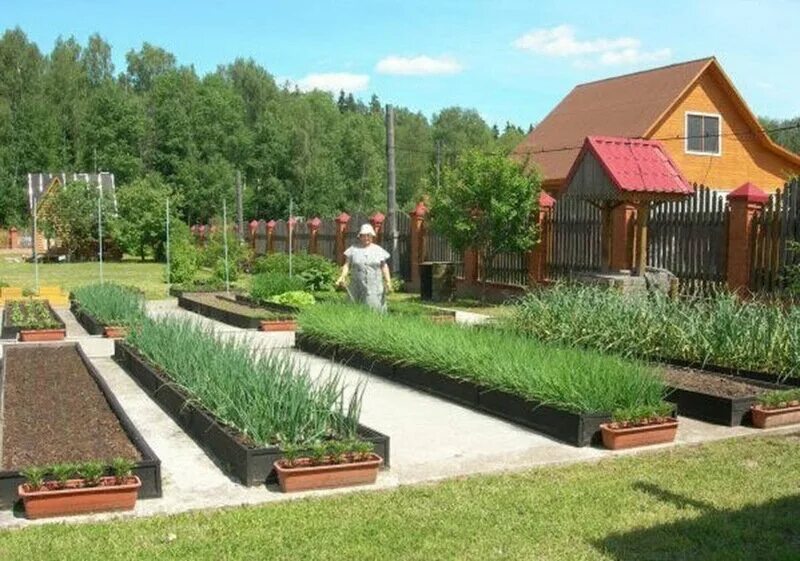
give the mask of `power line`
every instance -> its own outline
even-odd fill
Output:
[[[742,137],[753,137],[762,132],[766,134],[789,130],[800,129],[800,123],[768,129],[761,128],[756,131],[751,130],[745,131],[734,131],[709,135],[679,135],[647,138],[641,137],[633,137],[642,140],[657,140],[662,141],[696,139],[701,138]],[[512,152],[519,155],[526,154],[538,154],[569,151],[582,148],[583,143],[575,145],[569,145],[558,147],[522,150]],[[395,149],[403,152],[422,153],[436,156],[437,150],[413,148],[395,145]],[[485,155],[505,155],[505,153],[499,152],[492,150],[477,150]],[[460,152],[452,149],[445,152],[448,156],[456,155]]]

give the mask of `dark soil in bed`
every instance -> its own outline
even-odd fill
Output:
[[[135,461],[142,459],[84,364],[75,346],[54,346],[42,345],[33,347],[13,346],[6,347],[6,368],[4,384],[4,416],[2,458],[2,469],[9,470],[67,462],[101,461],[121,457]]]
[[[759,395],[770,390],[760,386],[751,384],[745,381],[733,379],[727,376],[704,372],[688,368],[668,367],[661,368],[662,377],[667,384],[672,387],[728,398],[735,398]]]

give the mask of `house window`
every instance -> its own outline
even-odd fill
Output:
[[[686,113],[686,153],[717,155],[721,155],[721,119],[719,115],[692,113]]]

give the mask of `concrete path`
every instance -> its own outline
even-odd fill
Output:
[[[377,484],[367,489],[381,489],[457,476],[523,469],[538,466],[598,460],[616,455],[643,453],[657,449],[767,432],[745,427],[728,428],[682,418],[676,443],[614,453],[600,448],[576,448],[515,425],[346,367],[334,366],[327,360],[287,348],[293,343],[293,335],[264,333],[242,330],[202,318],[203,323],[213,327],[224,336],[242,337],[265,352],[288,352],[316,376],[325,376],[337,368],[349,389],[365,383],[362,418],[364,424],[391,437],[391,469],[381,473]],[[362,488],[284,495],[271,486],[247,488],[228,478],[207,454],[162,411],[110,357],[114,347],[110,341],[81,334],[74,324],[68,320],[69,339],[80,343],[162,463],[163,498],[139,501],[134,512],[120,515],[99,514],[65,519],[72,521],[104,520],[116,516],[138,516],[294,499],[312,495],[327,495],[366,489]],[[194,314],[177,308],[173,300],[151,304],[150,313],[200,318]],[[50,522],[32,522],[4,510],[0,515],[0,528]],[[58,310],[67,321],[71,315],[68,310]],[[772,432],[797,431],[792,427]]]

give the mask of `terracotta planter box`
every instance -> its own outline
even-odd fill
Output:
[[[103,332],[103,336],[106,338],[118,339],[125,338],[127,334],[127,330],[125,327],[115,326],[105,326]]]
[[[55,329],[34,329],[30,330],[26,329],[21,329],[19,332],[19,342],[34,342],[57,341],[63,340],[65,337],[65,329],[57,328]]]
[[[351,486],[372,484],[376,481],[378,470],[383,461],[381,457],[373,453],[368,460],[361,462],[312,466],[298,466],[289,468],[282,465],[283,461],[277,461],[274,465],[280,487],[283,492],[293,492],[327,488],[335,488]]]
[[[261,320],[259,328],[260,331],[269,332],[286,332],[290,331],[292,332],[296,331],[297,324],[295,320]]]
[[[773,409],[766,409],[758,405],[753,405],[751,410],[753,425],[758,428],[768,428],[792,424],[800,423],[800,405]]]
[[[622,428],[615,428],[605,423],[600,425],[603,443],[606,448],[614,450],[671,442],[675,439],[678,426],[678,420],[673,420],[660,423]]]
[[[67,484],[68,488],[53,490],[25,491],[25,485],[19,485],[18,493],[23,502],[27,518],[32,519],[99,512],[129,510],[134,508],[141,482],[137,476],[132,476],[132,482],[118,485],[114,477],[101,477],[101,485],[94,487],[77,487],[83,480],[70,480]]]

